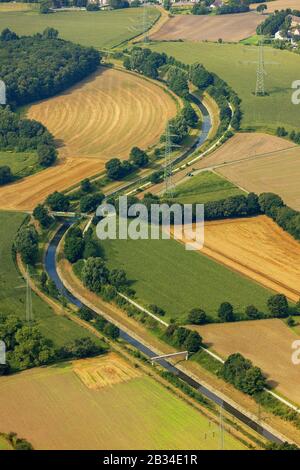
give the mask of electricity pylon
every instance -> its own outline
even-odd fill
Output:
[[[173,196],[174,188],[174,184],[172,178],[173,168],[172,155],[171,157],[172,152],[172,149],[176,147],[180,147],[180,146],[173,143],[171,139],[175,135],[171,135],[170,130],[170,125],[168,122],[165,132],[165,157],[164,174],[165,190],[165,194],[171,197]]]
[[[142,31],[144,31],[144,36],[143,40],[144,42],[148,42],[149,38],[148,37],[148,11],[146,2],[144,2],[143,5],[143,27]]]
[[[223,415],[223,404],[221,404],[220,407],[219,423],[220,437],[220,450],[224,450],[224,432]]]
[[[259,42],[259,55],[257,69],[256,88],[255,95],[258,96],[264,96],[265,94],[265,77],[266,73],[265,69],[264,52],[264,38],[262,37]]]
[[[28,324],[32,323],[34,319],[33,315],[32,300],[32,292],[30,284],[30,280],[28,264],[26,267],[25,281],[26,281],[25,285],[20,286],[16,287],[16,289],[20,289],[25,288],[26,290],[26,303],[25,316],[25,320]]]

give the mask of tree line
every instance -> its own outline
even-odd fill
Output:
[[[285,10],[276,11],[272,14],[268,16],[261,24],[257,26],[256,32],[260,35],[270,36],[274,36],[276,32],[284,28],[288,23],[290,15],[295,16],[300,16],[300,10],[285,9]]]

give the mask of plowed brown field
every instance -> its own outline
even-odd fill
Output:
[[[212,41],[216,41],[220,38],[227,42],[236,42],[242,39],[246,38],[255,34],[256,28],[265,18],[265,16],[252,12],[245,13],[224,15],[210,16],[179,15],[169,19],[158,31],[151,35],[151,39],[156,40],[177,40],[179,39],[195,41],[201,41],[205,40]]]
[[[287,9],[287,8],[299,10],[300,9],[300,5],[299,0],[274,0],[276,1],[271,1],[267,3],[266,2],[267,8],[266,13],[271,13],[277,10]],[[260,4],[258,3],[250,5],[251,8],[256,9],[256,7]]]
[[[281,196],[287,205],[297,210],[300,210],[300,187],[299,183],[300,177],[300,146],[290,149],[278,152],[268,156],[262,156],[242,162],[218,168],[217,171],[234,183],[248,190],[259,194],[263,192],[273,192]]]
[[[196,328],[202,335],[204,342],[225,358],[229,355],[238,352],[242,354],[263,370],[271,384],[288,399],[300,405],[300,389],[299,385],[300,373],[300,366],[293,365],[291,357],[293,351],[292,344],[297,338],[296,334],[285,325],[284,322],[278,319],[222,324],[208,325]]]
[[[152,82],[121,71],[110,69],[104,69],[79,85],[56,97],[33,105],[28,112],[28,116],[45,124],[61,145],[59,151],[60,158],[57,165],[25,179],[17,183],[0,188],[0,209],[31,210],[48,195],[56,190],[63,190],[103,170],[106,161],[114,157],[126,158],[134,145],[145,149],[155,143],[163,132],[167,120],[176,114],[176,103],[164,90]]]

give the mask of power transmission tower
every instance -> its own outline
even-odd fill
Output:
[[[263,96],[266,94],[265,91],[265,77],[266,73],[265,69],[264,50],[264,38],[262,37],[259,42],[259,55],[257,69],[256,88],[255,95],[258,96]]]
[[[32,293],[30,283],[30,279],[28,266],[27,264],[26,273],[26,315],[25,319],[27,323],[31,323],[33,320],[32,298]]]
[[[28,265],[26,266],[26,270],[25,279],[26,283],[20,286],[16,287],[16,289],[26,289],[26,303],[25,316],[25,320],[28,324],[29,323],[33,322],[34,318],[33,319],[32,299],[32,292],[30,284],[30,280],[29,271]]]
[[[143,24],[142,29],[144,32],[144,36],[143,40],[144,42],[148,42],[149,41],[148,32],[148,11],[146,2],[144,2],[143,5]]]
[[[173,167],[172,157],[171,155],[172,153],[172,149],[180,146],[173,143],[172,142],[171,138],[176,136],[170,134],[170,124],[168,123],[166,128],[165,135],[165,157],[164,174],[165,190],[165,194],[171,197],[173,196],[174,188],[174,184],[172,179]]]
[[[224,450],[224,431],[223,414],[223,404],[221,404],[220,407],[219,423],[220,439],[220,450]]]

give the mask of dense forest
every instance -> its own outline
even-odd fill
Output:
[[[94,49],[81,46],[58,38],[58,31],[52,28],[46,28],[43,32],[30,37],[19,37],[8,29],[3,30],[0,36],[0,77],[6,83],[7,91],[7,101],[11,106],[21,105],[52,96],[66,89],[96,70],[100,61],[100,53]]]

